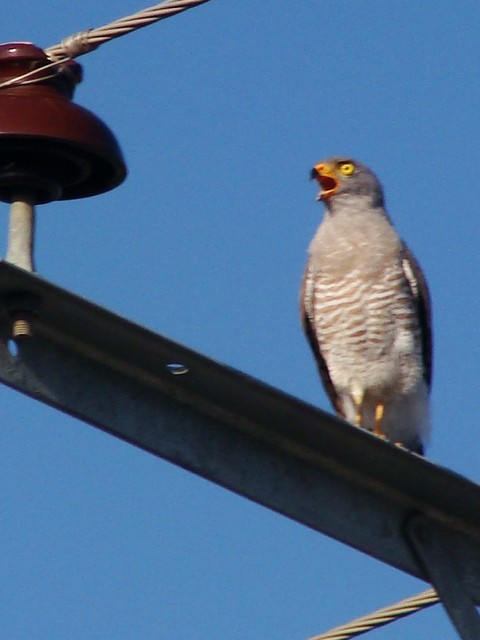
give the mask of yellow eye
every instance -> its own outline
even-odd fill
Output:
[[[339,165],[339,169],[340,173],[346,176],[348,176],[352,175],[355,171],[355,166],[354,164],[350,162],[346,162]]]

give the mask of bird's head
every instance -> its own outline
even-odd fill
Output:
[[[326,160],[315,165],[311,171],[311,178],[316,180],[320,186],[320,190],[316,200],[323,200],[328,207],[333,200],[340,196],[357,196],[370,197],[372,206],[383,206],[383,191],[380,183],[375,175],[365,166],[358,162],[348,158],[338,157]]]

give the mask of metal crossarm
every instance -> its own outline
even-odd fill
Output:
[[[441,553],[429,554],[425,547],[425,537],[435,539],[468,540],[459,568],[470,567],[465,588],[471,601],[480,601],[480,487],[458,475],[385,442],[299,400],[143,328],[8,263],[0,262],[0,379],[3,383],[265,506],[343,542],[412,575],[434,583],[432,565],[441,571]],[[418,527],[418,516],[428,518],[428,528],[420,535]],[[443,599],[448,587],[441,583],[439,591]]]

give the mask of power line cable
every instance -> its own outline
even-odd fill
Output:
[[[66,38],[60,43],[50,47],[45,50],[48,57],[53,60],[66,57],[74,58],[94,50],[102,44],[116,38],[176,14],[205,3],[210,0],[168,0],[112,22],[104,26],[79,32]]]
[[[311,637],[307,640],[348,640],[412,614],[420,610],[431,606],[438,603],[440,599],[437,593],[434,589],[430,589],[423,592],[378,610],[372,613],[356,619],[348,623],[334,628],[326,632]]]

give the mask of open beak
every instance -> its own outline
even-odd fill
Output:
[[[315,179],[319,184],[321,189],[317,196],[316,200],[325,200],[334,195],[339,185],[339,182],[335,176],[335,166],[328,163],[322,163],[314,166],[314,167],[311,171],[311,179]]]

